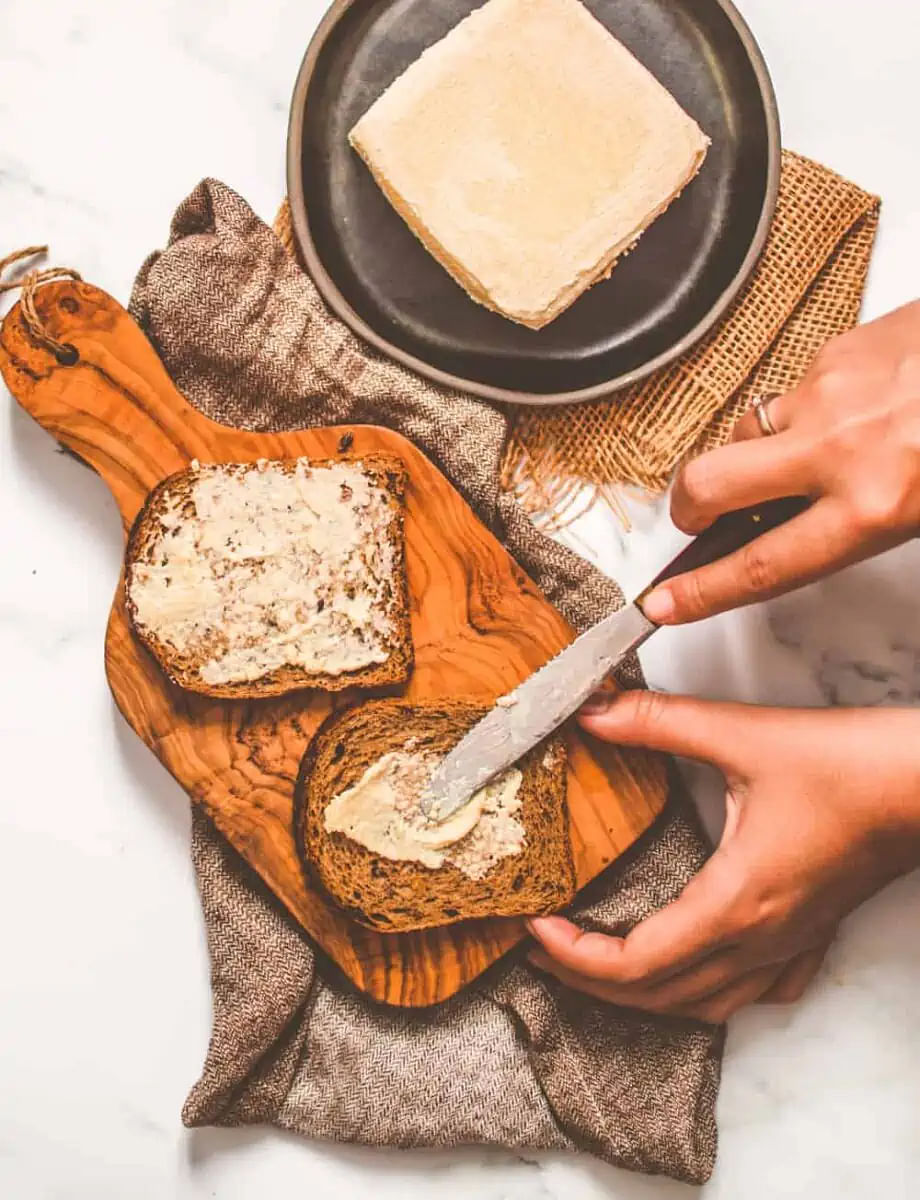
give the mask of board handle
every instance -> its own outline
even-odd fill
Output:
[[[38,343],[30,333],[19,302],[9,311],[0,330],[0,372],[15,399],[36,421],[101,475],[114,495],[127,529],[152,488],[168,475],[186,467],[192,459],[214,460],[226,431],[193,408],[175,388],[145,335],[125,310],[108,294],[82,281],[68,280],[46,284],[34,293],[34,307],[45,331],[64,348],[56,352]]]

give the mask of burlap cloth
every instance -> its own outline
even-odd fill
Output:
[[[213,1031],[204,1068],[182,1111],[187,1125],[270,1122],[311,1137],[405,1147],[493,1144],[523,1151],[585,1149],[614,1164],[698,1183],[709,1177],[716,1152],[715,1108],[724,1031],[602,1006],[536,974],[519,956],[506,958],[466,992],[431,1010],[401,1010],[378,1005],[355,993],[197,809],[193,809],[192,849],[212,962]],[[539,421],[567,436],[563,417],[514,416],[471,398],[436,387],[369,350],[332,316],[277,236],[225,184],[205,180],[177,210],[166,250],[151,255],[138,274],[130,307],[183,393],[210,417],[246,428],[268,430],[347,422],[383,423],[412,438],[452,480],[478,514],[576,627],[584,628],[624,602],[617,585],[536,529],[517,500],[501,488],[502,473]],[[705,859],[706,845],[690,805],[675,786],[667,809],[651,831],[580,898],[573,916],[588,927],[619,933],[676,896]],[[840,181],[837,248],[815,247],[795,312],[767,302],[761,347],[816,344],[857,315],[852,301],[840,306],[830,276],[846,261],[850,278],[877,209],[856,203],[858,191]],[[736,337],[726,343],[723,384],[743,370]],[[754,362],[744,378],[779,379],[785,367]],[[836,313],[812,335],[805,308]],[[593,405],[601,434],[617,408]],[[637,663],[630,664],[623,682],[640,682]],[[731,395],[724,390],[710,412],[724,411]],[[795,158],[795,169],[821,171]],[[789,267],[806,275],[803,257]],[[718,382],[713,364],[707,394]]]
[[[583,504],[585,481],[610,500],[615,485],[634,484],[654,492],[665,488],[677,463],[689,452],[709,448],[725,440],[738,416],[757,394],[786,391],[797,383],[822,344],[857,321],[879,218],[880,200],[815,162],[785,150],[777,209],[765,250],[755,272],[724,321],[683,358],[614,397],[589,404],[542,409],[517,408],[503,464],[503,479],[530,511],[542,512],[578,495]]]

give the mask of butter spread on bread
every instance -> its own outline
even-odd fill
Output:
[[[440,825],[429,822],[421,809],[422,795],[439,762],[439,755],[390,752],[371,765],[354,785],[333,797],[325,809],[324,824],[327,832],[340,832],[382,857],[396,861],[415,861],[435,870],[448,861],[472,879],[481,879],[499,859],[521,852],[525,837],[524,828],[514,815],[520,808],[521,771],[511,768],[474,795],[455,815]]]
[[[387,197],[420,240],[474,300],[536,330],[555,318],[594,283],[608,275],[617,261],[697,173],[705,157],[709,139],[666,89],[578,0],[489,0],[423,53],[360,118],[348,136]]]
[[[375,459],[311,462],[306,459],[201,466],[171,478],[156,493],[131,537],[126,574],[127,599],[134,626],[178,682],[195,690],[235,694],[272,694],[295,687],[354,683],[356,673],[370,673],[372,684],[395,678],[386,668],[397,652],[398,679],[408,672],[404,636],[407,626],[402,542],[401,463],[379,456]]]
[[[575,877],[566,806],[567,773],[565,741],[557,735],[531,750],[490,790],[440,828],[417,822],[413,815],[434,767],[485,712],[481,705],[453,699],[414,704],[399,699],[374,699],[331,714],[315,734],[302,761],[295,792],[294,832],[302,859],[313,880],[356,921],[386,931],[420,929],[478,917],[546,913],[564,906],[575,894]],[[382,847],[382,854],[355,837]]]

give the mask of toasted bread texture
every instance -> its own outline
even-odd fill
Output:
[[[257,463],[198,465],[167,478],[151,493],[132,530],[126,553],[125,584],[127,610],[136,633],[174,683],[190,691],[226,698],[267,697],[306,687],[334,691],[355,685],[374,688],[405,682],[412,668],[412,648],[404,554],[404,511],[405,467],[397,456],[375,454],[353,459],[261,461]]]
[[[458,701],[419,704],[376,699],[331,715],[317,732],[303,760],[296,789],[295,834],[305,866],[339,906],[360,923],[391,932],[426,928],[478,917],[546,914],[566,905],[575,895],[575,874],[569,838],[566,799],[566,752],[561,738],[552,738],[533,749],[516,765],[521,774],[517,815],[525,833],[520,851],[498,860],[482,877],[474,878],[449,862],[434,868],[414,861],[395,861],[367,849],[340,832],[328,832],[324,815],[331,802],[362,779],[374,763],[395,752],[444,757],[486,710],[477,705]]]
[[[657,80],[578,0],[489,0],[423,53],[354,125],[348,137],[389,200],[423,244],[475,301],[536,330],[553,320],[603,277],[699,171],[709,143],[704,133]]]

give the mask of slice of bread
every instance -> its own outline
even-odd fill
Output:
[[[423,53],[360,118],[348,135],[384,193],[422,243],[474,300],[524,325],[538,330],[563,312],[589,287],[609,274],[616,262],[694,177],[705,157],[709,139],[666,89],[578,0],[489,0]]]
[[[402,931],[437,926],[477,917],[545,914],[566,905],[575,895],[575,874],[569,838],[566,799],[566,756],[563,740],[557,736],[532,749],[517,765],[521,775],[517,816],[525,834],[520,851],[499,859],[478,879],[449,862],[433,868],[414,861],[395,861],[370,851],[341,832],[328,832],[325,817],[330,802],[357,783],[376,762],[394,752],[443,757],[486,710],[477,705],[456,701],[414,705],[398,700],[376,700],[332,714],[319,729],[304,757],[296,789],[295,836],[306,867],[339,906],[357,921],[382,931]]]
[[[370,688],[405,682],[412,668],[412,649],[404,550],[405,465],[396,456],[376,454],[354,459],[265,461],[252,464],[195,465],[166,479],[152,491],[133,528],[126,551],[125,583],[127,610],[136,632],[174,683],[190,691],[226,698],[267,697],[306,687],[334,691],[357,685]]]

